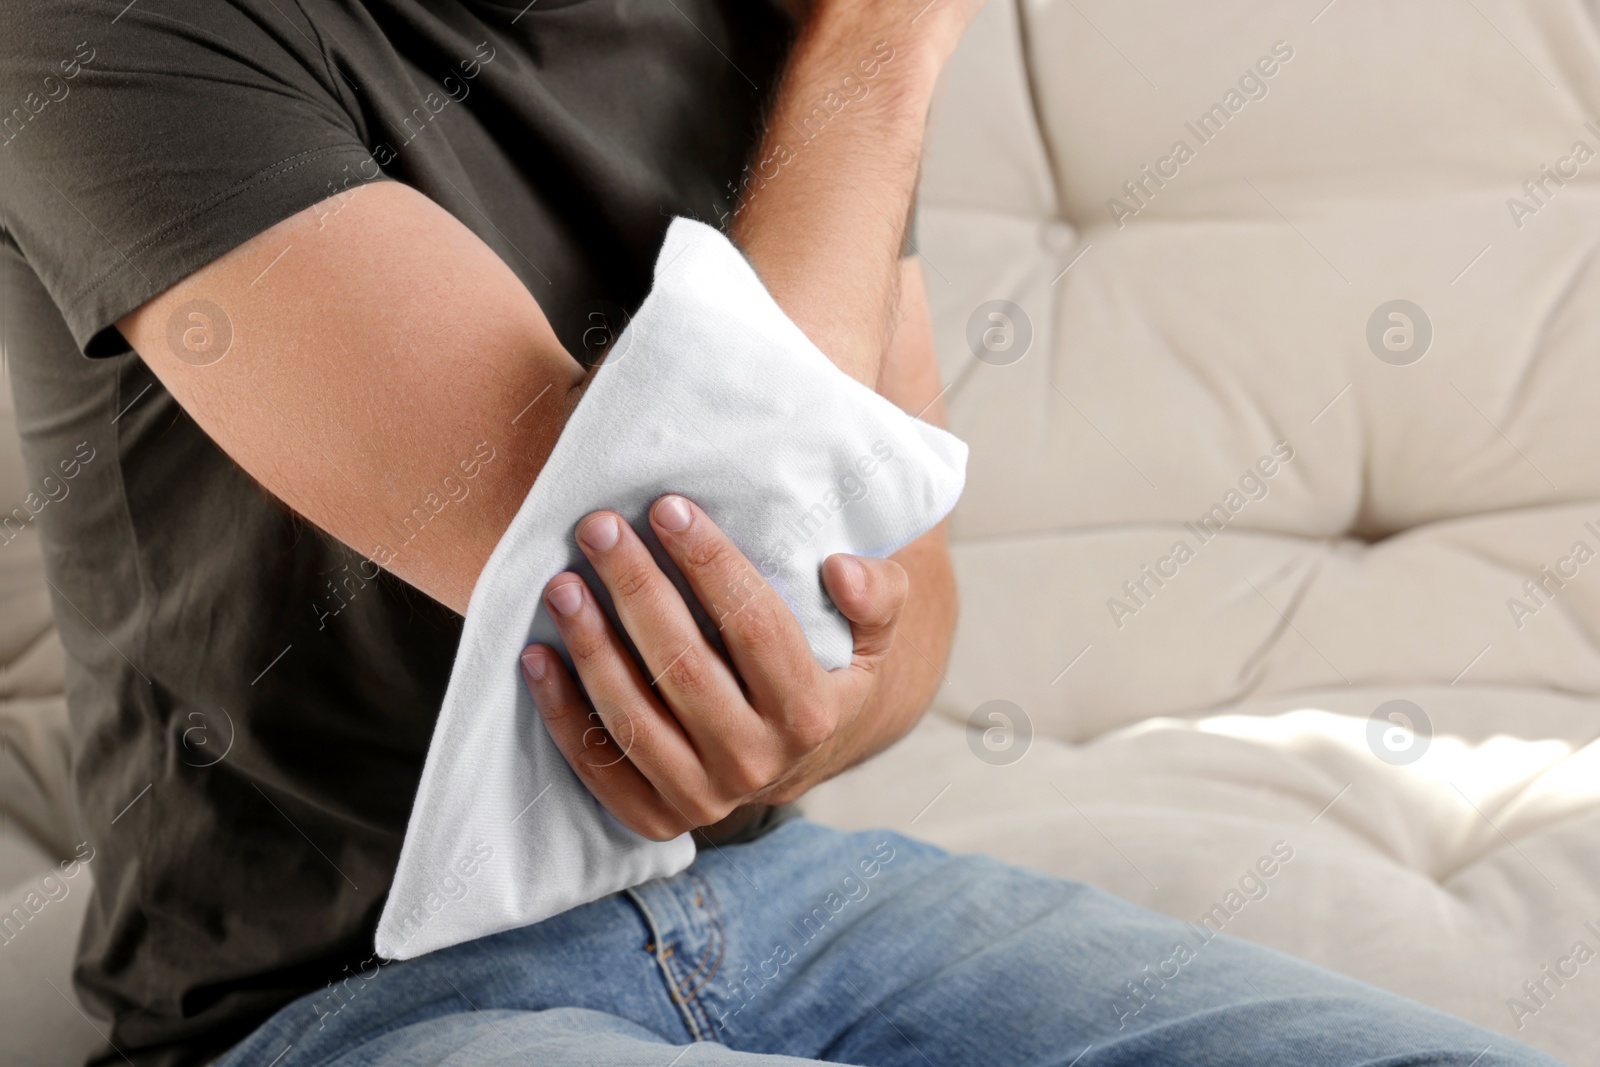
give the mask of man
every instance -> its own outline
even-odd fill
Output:
[[[693,501],[661,500],[650,521],[703,603],[754,584],[749,605],[725,631],[726,662],[705,645],[634,532],[605,512],[584,520],[577,538],[613,597],[642,667],[574,574],[543,590],[577,670],[535,647],[523,663],[548,729],[585,783],[620,821],[651,838],[709,826],[691,870],[526,927],[397,964],[373,957],[372,939],[473,583],[582,397],[589,363],[644,294],[667,220],[687,214],[725,225],[787,314],[840,366],[910,411],[936,418],[938,389],[919,271],[899,256],[933,80],[976,6],[962,0],[818,0],[803,12],[729,0],[135,1],[71,0],[0,18],[0,90],[17,105],[0,125],[11,367],[30,466],[42,471],[85,440],[96,450],[71,503],[40,516],[71,675],[78,785],[98,882],[76,973],[81,994],[116,1019],[106,1062],[299,1064],[756,1062],[768,1055],[862,1063],[1405,1062],[1546,1063],[1472,1027],[1260,949],[1219,937],[1170,975],[1155,971],[1189,930],[1088,889],[881,834],[842,836],[773,810],[902,734],[928,703],[955,612],[949,565],[938,530],[887,561],[830,558],[823,580],[857,637],[852,667],[823,673],[779,602]]]

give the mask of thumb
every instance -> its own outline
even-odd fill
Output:
[[[840,611],[851,623],[854,640],[855,665],[874,670],[893,644],[896,623],[905,605],[909,584],[905,570],[895,561],[835,553],[824,561],[823,576],[825,588]]]

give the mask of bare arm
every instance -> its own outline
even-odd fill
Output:
[[[563,349],[534,299],[492,251],[449,214],[409,187],[383,181],[360,189],[335,211],[311,209],[248,241],[124,318],[118,326],[169,391],[243,468],[297,512],[453,609],[464,612],[477,577],[543,464],[584,388],[583,368]],[[837,118],[809,154],[740,221],[738,237],[787,312],[864,381],[875,382],[887,325],[899,234],[881,223],[880,253],[859,255],[830,238],[818,245],[809,236],[841,233],[830,171],[862,187],[871,171],[851,170],[850,159],[887,151],[904,165],[880,196],[911,185],[932,76],[964,24],[931,16],[895,45],[898,56],[881,71],[879,99],[898,98],[899,105]],[[808,104],[805,95],[838,75],[830,54],[806,41],[846,42],[852,55],[877,41],[874,3],[820,2],[784,83],[775,121]],[[234,341],[225,359],[203,367],[169,344],[169,326],[193,300],[207,300],[230,319]],[[404,522],[430,496],[452,500],[413,537]],[[909,26],[914,3],[883,3]],[[476,461],[477,474],[467,483],[461,466]]]
[[[744,248],[773,295],[808,336],[842,368],[867,385],[876,385],[880,361],[895,326],[894,307],[905,227],[916,184],[926,113],[938,71],[974,6],[963,0],[829,4],[823,0],[797,41],[761,147],[739,187],[731,236]]]
[[[821,577],[836,606],[853,625],[854,655],[849,668],[825,672],[811,654],[796,619],[743,556],[693,503],[667,496],[651,510],[652,529],[703,605],[719,619],[730,663],[717,656],[641,540],[613,513],[597,512],[579,523],[578,538],[643,661],[638,664],[579,574],[556,575],[545,589],[550,613],[573,660],[574,675],[551,649],[535,644],[522,653],[526,681],[554,741],[591,792],[625,825],[661,840],[700,826],[712,841],[737,832],[769,804],[786,802],[895,741],[920,717],[941,677],[955,612],[955,589],[942,529],[932,531],[887,561],[835,555],[826,559]],[[914,260],[901,265],[903,300],[884,372],[884,393],[905,409],[938,417],[938,384],[921,274]]]
[[[449,214],[409,187],[384,181],[363,188],[335,211],[311,209],[258,236],[123,319],[118,326],[170,392],[241,466],[296,511],[438,600],[464,613],[475,582],[581,398],[586,379],[527,290],[493,252]],[[766,584],[762,610],[741,611],[725,642],[732,660],[675,654],[682,641],[703,641],[677,593],[658,574],[617,599],[651,674],[620,649],[577,575],[560,575],[546,592],[565,643],[579,663],[581,690],[548,652],[524,658],[535,693],[555,739],[581,774],[596,704],[607,713],[605,738],[653,730],[589,787],[630,826],[657,837],[716,822],[741,806],[791,797],[898,738],[926,705],[943,665],[955,602],[941,531],[934,531],[889,561],[829,558],[823,580],[856,631],[856,658],[848,670],[822,671],[792,615]],[[880,73],[907,72],[896,89],[881,81],[883,109],[837,117],[798,165],[745,206],[735,233],[779,303],[840,366],[915,413],[938,397],[919,273],[898,263],[899,220],[909,199],[932,78],[965,21],[930,15]],[[823,0],[786,78],[775,123],[811,88],[836,76],[833,54],[815,41],[874,47],[877,11],[910,21],[904,0]],[[692,581],[703,604],[727,581],[747,587],[752,569],[704,515],[680,535],[656,530]],[[201,365],[180,341],[190,301],[204,301],[231,320],[233,346],[222,360]],[[596,568],[607,582],[654,564],[622,523]],[[421,505],[433,516],[411,534],[405,520]],[[840,182],[891,207],[840,197]],[[896,162],[885,171],[858,164],[875,152]],[[873,236],[862,229],[864,203],[881,227]],[[964,9],[969,0],[942,0],[932,11]]]
[[[546,587],[551,613],[573,658],[576,680],[552,650],[536,645],[523,650],[525,679],[558,747],[593,794],[621,821],[646,836],[664,839],[697,827],[712,841],[738,833],[770,805],[789,802],[896,741],[921,717],[943,677],[958,600],[942,523],[887,560],[859,559],[852,578],[846,556],[833,555],[824,564],[823,580],[835,604],[852,624],[856,652],[849,669],[822,672],[791,614],[733,545],[691,506],[687,528],[666,527],[664,500],[651,513],[657,536],[708,610],[725,620],[722,637],[733,663],[722,663],[684,610],[678,594],[636,537],[603,511],[579,523],[579,540],[616,604],[624,627],[645,659],[642,671],[577,574],[558,574]],[[943,408],[924,281],[918,261],[906,259],[898,267],[900,301],[880,380],[880,392],[909,413],[942,425]],[[617,533],[598,540],[592,533],[603,524]],[[740,609],[723,613],[715,607],[734,602]]]
[[[313,208],[281,223],[196,273],[118,323],[123,333],[170,392],[234,460],[290,508],[451,608],[464,613],[477,576],[528,491],[582,392],[584,368],[563,349],[529,291],[486,245],[448,213],[411,187],[385,181],[361,188],[324,221]],[[168,345],[168,326],[194,300],[210,301],[230,320],[232,346],[221,361],[197,367]],[[406,523],[415,508],[448,497],[456,484],[471,490],[422,525]],[[461,462],[477,462],[475,475],[466,479]]]
[[[957,591],[945,534],[945,522],[890,557],[908,573],[907,599],[895,625],[894,639],[866,705],[852,726],[836,735],[814,761],[811,771],[768,798],[775,802],[790,802],[814,785],[870,757],[903,736],[927,709],[944,675],[957,609]],[[908,412],[940,426],[944,424],[941,388],[923,275],[918,260],[906,258],[901,265],[897,323],[884,362],[880,386],[882,394]]]

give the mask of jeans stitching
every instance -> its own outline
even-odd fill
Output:
[[[719,971],[726,951],[725,927],[720,908],[705,879],[691,870],[684,875],[695,895],[691,906],[681,893],[674,889],[675,901],[684,912],[686,919],[690,918],[693,908],[699,908],[705,916],[709,927],[705,950],[691,969],[683,956],[675,953],[665,958],[665,964],[673,970],[673,997],[695,1015],[697,1025],[706,1041],[717,1041],[709,1009],[699,995]]]
[[[705,912],[711,928],[705,952],[696,966],[685,978],[684,996],[689,997],[697,996],[701,990],[706,988],[719,971],[725,955],[726,935],[721,909],[707,882],[698,875],[691,872],[688,877],[696,884],[697,906]],[[693,989],[686,988],[706,969],[708,959],[710,963],[709,970]],[[711,960],[713,952],[716,958]]]
[[[672,986],[672,998],[682,1006],[683,1011],[693,1017],[697,1041],[706,1041],[713,1040],[712,1032],[705,1011],[695,995],[691,992],[685,992],[685,977],[680,973],[673,973],[669,979]],[[669,969],[675,972],[681,972],[680,956],[675,954],[667,957],[666,964]]]
[[[720,906],[708,882],[698,874],[689,871],[689,877],[695,886],[696,899],[695,906],[701,908],[707,918],[710,928],[706,950],[693,971],[686,975],[680,985],[683,997],[691,1004],[699,1016],[709,1041],[718,1041],[711,1016],[710,1007],[701,998],[700,993],[709,987],[712,980],[719,972],[727,951],[726,928]]]
[[[675,956],[667,942],[666,926],[662,923],[641,892],[631,888],[623,891],[640,911],[650,932],[651,938],[650,950],[664,981],[669,999],[676,1007],[683,1023],[694,1042],[708,1041],[708,1027],[703,1025],[700,1017],[703,1013],[697,1010],[698,1006],[682,995],[672,962]]]

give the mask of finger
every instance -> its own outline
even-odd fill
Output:
[[[569,572],[554,577],[546,591],[546,604],[593,709],[633,763],[653,787],[689,818],[702,818],[710,824],[727,812],[714,810],[706,769],[676,718],[661,703],[581,578]]]
[[[604,725],[555,652],[543,645],[533,645],[524,650],[521,658],[524,680],[553,741],[586,788],[614,817],[634,831],[654,840],[666,840],[678,835],[677,819]]]
[[[784,710],[787,695],[815,690],[819,667],[794,614],[754,566],[698,506],[678,495],[662,497],[651,510],[651,523],[663,545],[690,584],[697,598],[717,625],[739,676],[749,688],[755,708]]]
[[[892,646],[896,635],[896,624],[904,608],[909,589],[909,580],[904,568],[892,560],[836,554],[824,560],[823,572],[824,585],[834,603],[851,623],[854,642],[855,657],[852,666],[875,671]]]
[[[749,743],[759,721],[745,699],[737,679],[699,629],[679,589],[666,577],[637,533],[614,512],[599,512],[587,518],[578,528],[578,542],[610,592],[623,628],[634,641],[650,678],[700,754],[705,757]]]

